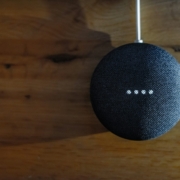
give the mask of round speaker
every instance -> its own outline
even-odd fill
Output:
[[[113,133],[121,137],[132,140],[148,140],[162,135],[167,132],[173,127],[174,127],[180,118],[180,68],[179,64],[173,56],[161,48],[150,44],[142,43],[133,43],[131,44],[124,45],[115,49],[104,57],[97,66],[91,79],[90,96],[94,111],[101,123],[109,130]]]

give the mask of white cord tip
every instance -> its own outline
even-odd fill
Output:
[[[135,40],[134,44],[135,43],[143,43],[143,40]]]

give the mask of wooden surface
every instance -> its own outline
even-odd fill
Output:
[[[123,44],[133,42],[135,38],[134,0],[30,0],[0,0],[0,129],[0,180],[7,180],[92,180],[169,180],[180,179],[180,123],[165,135],[155,140],[143,142],[135,142],[122,139],[110,133],[99,123],[92,110],[89,98],[89,82],[94,69],[103,56],[112,49]],[[171,52],[180,63],[180,0],[142,0],[142,8],[143,38],[145,42],[156,44]]]

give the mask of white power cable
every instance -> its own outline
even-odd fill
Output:
[[[135,43],[143,43],[143,40],[141,38],[141,7],[140,0],[136,0],[136,38]]]

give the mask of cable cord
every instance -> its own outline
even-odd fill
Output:
[[[140,0],[136,0],[136,38],[135,43],[143,43],[143,40],[141,38],[141,4]]]

